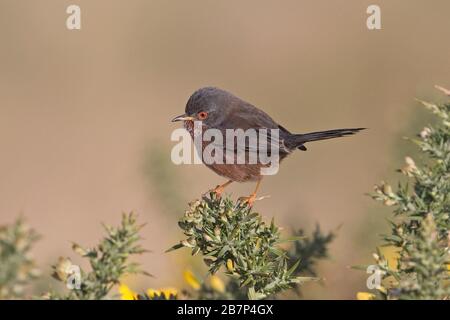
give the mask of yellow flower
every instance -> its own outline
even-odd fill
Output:
[[[201,286],[200,282],[190,270],[186,270],[183,274],[183,277],[187,284],[196,290],[199,290]]]
[[[229,259],[228,259],[226,263],[226,268],[227,266],[228,271],[233,272],[234,270],[234,265],[233,260]]]
[[[213,289],[220,293],[226,292],[225,291],[225,285],[221,279],[217,276],[214,275],[210,277],[210,284]]]
[[[157,290],[149,288],[148,290],[147,288],[147,294],[150,298],[154,298],[156,296],[160,295],[160,294],[159,290]]]
[[[159,290],[163,293],[167,300],[168,298],[169,300],[170,296],[177,296],[178,292],[179,291],[175,288],[171,287],[166,287],[168,288],[163,288]]]
[[[398,261],[400,257],[399,251],[401,250],[398,247],[394,246],[382,246],[384,247],[379,247],[379,249],[380,253],[384,256],[388,264],[389,269],[396,271],[398,266]]]
[[[128,286],[124,284],[120,284],[119,288],[119,292],[121,295],[121,299],[124,300],[136,300],[137,298],[137,294],[131,290]]]
[[[155,298],[153,297],[158,296],[163,295],[167,300],[170,299],[171,296],[176,296],[178,292],[177,289],[170,287],[166,288],[162,288],[157,290],[151,288],[147,290],[147,295],[151,298]]]
[[[375,299],[375,295],[371,293],[365,292],[358,292],[356,296],[357,300],[373,300]]]

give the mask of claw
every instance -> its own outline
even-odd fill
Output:
[[[246,196],[240,197],[239,196],[238,201],[249,206],[249,207],[253,207],[252,206],[256,198],[256,195],[254,194],[249,195],[251,196]]]
[[[209,190],[206,194],[214,193],[216,196],[216,198],[221,198],[221,196],[226,186],[227,186],[233,182],[232,180],[229,180],[223,184],[219,185],[218,185],[213,189]]]
[[[262,197],[256,197],[256,194],[252,194],[248,196],[239,197],[238,200],[241,204],[245,204],[249,206],[250,207],[252,207],[255,201],[259,201],[270,197],[270,195],[260,196]]]
[[[201,195],[203,196],[201,197],[205,197],[210,194],[213,193],[215,194],[216,198],[220,199],[224,190],[224,187],[222,185],[218,185],[214,188]]]
[[[220,198],[224,190],[224,187],[221,185],[216,186],[213,190],[209,191],[215,193],[218,198]]]
[[[252,207],[255,201],[259,201],[268,198],[270,198],[270,195],[260,196],[262,197],[256,197],[256,194],[252,194],[248,196],[239,197],[238,200],[241,204],[245,204],[249,206],[250,207]]]

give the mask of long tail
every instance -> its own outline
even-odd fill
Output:
[[[293,134],[289,140],[290,144],[293,148],[297,148],[301,150],[306,150],[305,143],[315,141],[330,139],[352,135],[366,128],[350,128],[348,129],[336,129],[309,133],[303,134]]]

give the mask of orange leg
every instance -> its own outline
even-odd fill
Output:
[[[256,199],[257,192],[259,188],[260,184],[262,180],[262,179],[263,178],[259,179],[256,185],[254,192],[249,195],[250,196],[244,197],[240,197],[239,200],[240,201],[244,204],[247,204],[251,207]]]
[[[213,190],[212,188],[211,192],[215,193],[218,198],[220,198],[225,188],[226,187],[233,182],[233,180],[229,180],[223,184],[216,186]]]

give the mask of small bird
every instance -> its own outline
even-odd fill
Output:
[[[194,139],[194,121],[201,121],[203,132],[207,129],[217,129],[224,132],[228,129],[241,129],[245,130],[252,129],[279,129],[279,137],[276,141],[279,148],[279,157],[280,161],[297,149],[306,151],[305,143],[341,137],[354,134],[366,128],[335,129],[301,134],[293,134],[275,121],[263,111],[227,91],[213,87],[205,87],[194,92],[189,99],[185,109],[185,113],[172,119],[172,122],[183,121],[185,127]],[[253,164],[247,163],[241,164],[235,163],[208,163],[203,161],[205,165],[221,176],[225,177],[229,180],[211,190],[219,197],[227,186],[233,182],[239,182],[256,181],[256,188],[249,196],[239,198],[242,203],[247,203],[250,207],[255,200],[262,179],[261,168],[267,165],[258,162]],[[215,143],[210,141],[203,141],[202,146],[203,150],[210,143]],[[246,146],[245,153],[255,152]],[[233,149],[235,156],[237,151]],[[271,140],[270,136],[266,139]]]

